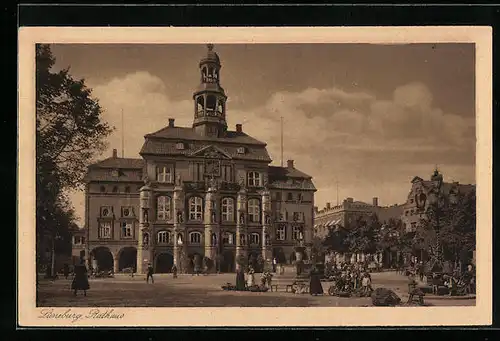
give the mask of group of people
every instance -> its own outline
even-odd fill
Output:
[[[362,295],[369,296],[373,290],[372,285],[372,279],[366,264],[362,263],[351,263],[349,264],[344,262],[342,263],[335,263],[332,265],[328,278],[334,281],[334,287],[337,292],[351,293],[356,291],[361,293]]]

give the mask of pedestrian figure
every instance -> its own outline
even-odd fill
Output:
[[[177,278],[177,270],[178,272],[176,265],[174,264],[172,268],[173,278]]]
[[[276,269],[277,261],[275,257],[274,257],[272,262],[273,272],[274,273],[276,273]]]
[[[248,270],[247,277],[247,287],[249,288],[255,285],[255,278],[254,274],[255,272],[252,266],[250,266]]]
[[[240,268],[237,270],[236,277],[236,289],[239,291],[244,291],[245,289],[245,276],[244,272],[242,268]]]
[[[371,279],[370,275],[366,272],[363,277],[362,282],[362,291],[363,295],[368,296],[370,295],[373,290],[371,284]]]
[[[283,275],[285,271],[285,267],[283,263],[281,263],[279,264],[280,268],[280,275]]]
[[[68,264],[65,263],[63,267],[63,272],[65,279],[68,279],[69,273],[69,268]]]
[[[148,284],[149,282],[149,278],[151,278],[151,282],[154,283],[153,273],[154,271],[153,272],[153,267],[150,262],[148,265],[147,272],[147,276],[146,280]]]
[[[410,275],[409,277],[408,292],[409,296],[407,304],[412,302],[415,295],[418,296],[418,303],[421,305],[425,304],[424,303],[423,294],[422,290],[417,287],[417,283],[414,277],[414,275]]]
[[[319,295],[323,295],[324,291],[323,290],[322,284],[320,280],[320,274],[316,266],[314,266],[310,274],[310,282],[309,284],[310,294],[315,296]]]
[[[78,290],[83,290],[84,292],[84,296],[86,296],[86,291],[90,288],[88,280],[87,272],[87,268],[83,262],[79,265],[74,266],[74,274],[75,274],[71,285],[71,289],[74,291],[74,295],[76,296]]]

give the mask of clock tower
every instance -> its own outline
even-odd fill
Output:
[[[200,83],[193,96],[195,106],[193,127],[198,134],[207,137],[223,137],[227,131],[226,114],[226,103],[227,97],[223,89],[220,84],[220,72],[221,66],[219,56],[213,50],[213,44],[207,44],[207,54],[201,60],[199,64],[201,78]]]

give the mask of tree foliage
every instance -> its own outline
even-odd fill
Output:
[[[374,214],[367,218],[361,216],[357,217],[355,224],[349,230],[346,238],[346,242],[348,246],[350,252],[355,253],[359,253],[372,254],[376,252],[377,248],[377,243],[378,235],[381,226],[377,216]]]
[[[418,247],[427,251],[432,257],[436,257],[439,252],[443,252],[444,259],[453,261],[460,260],[465,260],[468,256],[476,248],[476,198],[475,189],[465,193],[457,193],[453,197],[445,196],[441,199],[440,204],[430,205],[429,206],[424,217],[420,222],[415,235],[415,243]],[[435,250],[436,240],[438,237],[442,250]]]
[[[55,59],[48,45],[36,45],[36,52],[36,203],[37,207],[36,216],[38,245],[41,238],[59,236],[63,242],[70,243],[68,229],[74,225],[75,217],[73,209],[65,194],[68,190],[81,188],[86,170],[94,155],[106,148],[105,140],[112,130],[107,124],[101,121],[102,110],[97,100],[92,98],[91,89],[87,88],[83,80],[75,80],[69,73],[69,68],[54,73],[52,69],[55,63]]]

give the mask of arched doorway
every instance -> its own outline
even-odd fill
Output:
[[[126,247],[122,249],[121,249],[119,253],[119,262],[118,271],[123,271],[123,269],[130,268],[137,269],[137,249],[134,247]]]
[[[106,247],[98,247],[94,249],[93,249],[91,253],[93,261],[92,266],[95,270],[100,271],[113,271],[113,256],[110,250]]]
[[[280,247],[278,247],[273,249],[273,258],[276,258],[277,263],[281,264],[285,264],[287,263],[285,254],[282,248]]]
[[[174,256],[169,253],[161,253],[157,255],[156,260],[155,269],[155,273],[170,273],[173,265],[173,257]]]
[[[220,265],[221,272],[234,272],[235,255],[234,251],[228,250],[227,250],[222,253],[221,266]]]

